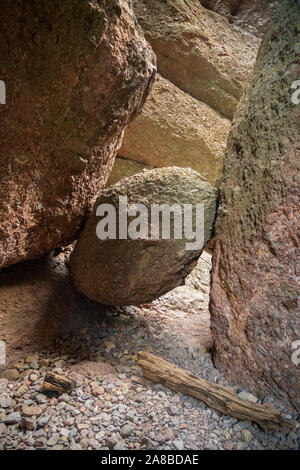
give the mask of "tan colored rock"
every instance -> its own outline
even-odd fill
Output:
[[[52,0],[45,2],[36,0],[13,3],[9,0],[2,0],[1,5],[0,27],[1,79],[6,83],[7,97],[6,104],[0,104],[0,155],[1,175],[0,198],[0,267],[37,257],[59,246],[66,245],[75,238],[98,193],[105,185],[121,142],[124,127],[138,112],[145,100],[154,75],[154,54],[134,24],[129,0],[96,1]]]
[[[10,381],[14,381],[19,379],[20,375],[17,369],[3,369],[5,370],[0,370],[0,378],[4,378]]]
[[[217,200],[217,191],[194,170],[175,167],[168,167],[144,172],[125,179],[103,191],[98,199],[82,233],[70,258],[70,268],[75,287],[90,299],[103,304],[115,306],[124,305],[136,305],[149,302],[184,283],[185,278],[195,266],[205,244],[212,236]],[[197,237],[198,244],[186,247],[188,239],[182,223],[187,221],[183,215],[183,204],[192,204],[194,211],[191,220],[195,231],[195,204],[204,204],[204,236],[201,240]],[[162,238],[161,223],[155,224],[151,215],[151,204],[172,206],[176,203],[181,212],[182,218],[171,217],[169,235]],[[108,203],[115,213],[116,231],[114,235],[104,239],[99,239],[98,224],[102,219],[97,213],[98,206]],[[136,216],[129,214],[125,223],[120,222],[119,196],[127,196],[127,209],[134,204],[143,204],[147,214],[140,212],[143,221],[136,222]],[[151,238],[150,231],[151,223],[157,228],[157,238]],[[136,232],[133,237],[129,232],[133,224],[136,223]],[[119,224],[126,232],[123,237],[119,237]],[[176,239],[174,233],[174,226],[178,229]]]
[[[123,157],[158,167],[174,166],[189,167],[197,171],[214,186],[221,174],[226,143],[231,124],[229,120],[222,117],[210,107],[185,93],[161,76],[157,75],[155,83],[140,115],[131,122],[126,130],[119,154]]]
[[[111,173],[106,183],[106,187],[113,185],[122,179],[129,177],[142,172],[145,169],[152,169],[153,167],[139,162],[120,157],[116,157]]]
[[[22,415],[29,418],[33,416],[40,417],[43,412],[43,410],[39,407],[35,405],[23,405],[22,408]]]
[[[299,140],[300,131],[299,106],[292,101],[294,67],[299,63],[299,36],[300,10],[294,0],[284,0],[270,30],[264,38],[252,81],[240,104],[234,120],[226,154],[223,180],[220,186],[220,199],[216,229],[216,244],[214,249],[210,308],[212,317],[212,330],[215,342],[214,362],[217,368],[226,374],[229,380],[261,394],[272,393],[290,401],[298,409],[300,405],[299,340],[300,336],[299,308],[300,227],[300,163]]]
[[[260,41],[254,36],[241,29],[232,27],[226,18],[206,9],[198,2],[179,0],[136,0],[135,5],[135,13],[145,33],[157,56],[158,70],[162,76],[172,81],[175,85],[199,100],[209,105],[223,115],[232,119],[239,99],[245,87],[250,80]]]

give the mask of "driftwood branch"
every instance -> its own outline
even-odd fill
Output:
[[[295,429],[296,425],[291,421],[287,420],[276,410],[264,405],[241,399],[227,387],[217,384],[208,382],[190,373],[183,369],[147,352],[141,351],[138,354],[138,365],[143,368],[144,377],[151,381],[160,383],[173,390],[193,397],[203,402],[208,406],[221,413],[243,420],[254,421],[264,429],[269,430]]]
[[[47,372],[45,376],[44,381],[42,388],[42,391],[55,391],[61,393],[66,393],[70,392],[74,389],[76,385],[75,381],[59,375],[52,372]]]

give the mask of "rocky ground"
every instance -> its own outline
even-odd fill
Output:
[[[52,345],[26,356],[19,350],[19,358],[0,373],[0,449],[121,449],[173,449],[177,450],[226,449],[298,449],[300,442],[300,430],[286,434],[275,432],[265,433],[252,423],[241,421],[215,412],[196,400],[171,391],[160,385],[153,384],[142,377],[142,371],[136,362],[138,350],[147,350],[183,367],[208,380],[226,384],[225,380],[213,366],[209,351],[211,343],[209,327],[208,303],[210,255],[204,252],[197,269],[189,276],[186,287],[180,287],[151,304],[135,307],[108,309],[96,320],[87,320],[81,324],[81,330],[56,338]],[[77,380],[77,388],[69,394],[58,395],[41,393],[40,389],[47,369]],[[267,397],[260,397],[260,402],[269,403],[282,411],[288,417],[296,420],[300,417],[295,411]],[[252,395],[236,385],[235,390],[243,399],[258,400]]]

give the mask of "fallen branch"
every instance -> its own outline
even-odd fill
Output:
[[[183,369],[145,351],[138,352],[138,365],[143,368],[144,377],[151,381],[160,383],[173,390],[193,397],[203,402],[208,406],[221,413],[243,420],[254,421],[265,430],[295,429],[296,425],[294,422],[287,420],[276,410],[264,405],[241,399],[227,387],[217,384],[208,382],[190,373]]]
[[[75,381],[59,375],[52,372],[47,372],[45,376],[43,385],[41,390],[44,391],[55,391],[61,393],[66,393],[70,392],[74,389],[76,385]]]

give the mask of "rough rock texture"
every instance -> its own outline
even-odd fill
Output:
[[[203,245],[190,251],[186,249],[186,239],[174,239],[174,219],[171,217],[171,239],[161,239],[161,233],[158,240],[144,239],[149,233],[150,216],[146,220],[146,233],[141,233],[143,229],[139,228],[142,237],[135,240],[129,239],[112,239],[100,240],[96,234],[96,228],[101,217],[95,215],[99,204],[111,204],[115,207],[117,215],[117,233],[119,233],[119,196],[128,196],[128,205],[135,204],[144,204],[149,211],[151,204],[182,204],[204,204],[205,242],[211,239],[216,209],[216,191],[199,174],[192,170],[175,167],[160,169],[155,169],[127,178],[105,190],[96,202],[93,212],[80,236],[70,260],[71,271],[76,288],[91,299],[107,305],[135,305],[151,301],[174,288],[184,283],[184,279],[195,265],[196,261],[202,252]],[[195,215],[193,219],[195,229]]]
[[[135,14],[156,54],[160,74],[171,81],[177,86],[197,99],[207,104],[225,116],[231,119],[234,114],[236,106],[245,86],[250,78],[260,41],[254,36],[240,28],[232,27],[227,19],[201,6],[200,2],[180,0],[136,0],[134,4]]]
[[[1,78],[5,81],[7,92],[7,105],[0,105],[0,152],[1,174],[0,203],[0,266],[5,266],[29,258],[34,258],[74,239],[86,214],[91,208],[99,191],[104,187],[122,138],[124,127],[137,113],[146,98],[154,74],[153,53],[135,26],[132,11],[127,0],[100,1],[96,2],[67,0],[63,2],[53,0],[46,2],[22,0],[16,3],[5,0],[1,2],[1,18],[0,22]]]
[[[152,169],[153,167],[134,161],[130,160],[120,157],[116,157],[112,170],[106,184],[107,187],[113,185],[123,179],[127,177],[135,175],[135,174],[140,173],[145,169]]]
[[[211,301],[212,327],[215,340],[215,364],[232,380],[247,385],[263,393],[267,390],[289,398],[296,407],[300,405],[300,380],[299,368],[292,362],[293,342],[300,339],[299,280],[300,270],[299,236],[300,211],[299,188],[300,179],[299,128],[299,107],[293,104],[291,86],[299,69],[299,36],[300,10],[295,1],[285,1],[262,45],[252,82],[239,107],[228,143],[223,180],[220,189],[221,198],[217,221],[212,280]]]
[[[130,123],[125,132],[123,141],[119,153],[123,157],[159,167],[174,166],[189,167],[197,171],[213,185],[221,174],[226,143],[231,124],[229,120],[222,117],[209,106],[193,98],[162,77],[157,75],[154,86],[140,115]]]
[[[204,7],[224,16],[228,19],[230,23],[240,27],[246,30],[257,37],[261,37],[268,27],[269,20],[272,16],[272,14],[280,2],[279,0],[203,0],[199,0]]]

